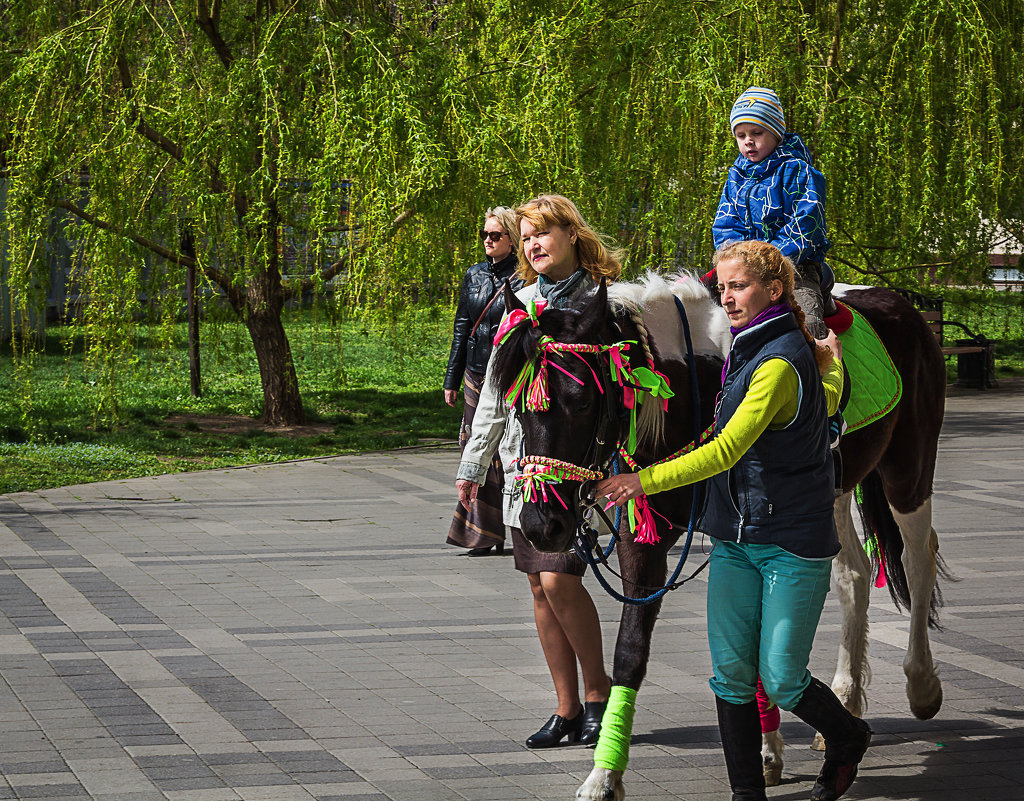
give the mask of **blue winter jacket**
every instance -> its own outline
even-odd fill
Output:
[[[826,180],[813,166],[811,155],[798,135],[789,132],[771,155],[756,164],[740,155],[729,170],[713,226],[713,236],[716,249],[729,242],[740,240],[767,241],[774,245],[798,267],[805,262],[814,262],[821,267],[823,285],[831,285],[831,271],[824,264],[825,255],[830,246],[827,236],[825,218]]]

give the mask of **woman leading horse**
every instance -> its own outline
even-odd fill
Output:
[[[825,761],[811,794],[812,801],[834,801],[850,787],[871,738],[869,726],[849,713],[827,685],[812,677],[806,666],[829,584],[831,561],[840,549],[833,517],[834,478],[827,433],[827,416],[837,409],[843,381],[838,342],[831,337],[829,349],[815,346],[793,297],[793,265],[771,244],[749,240],[724,247],[716,256],[718,288],[735,337],[723,371],[723,385],[716,412],[715,437],[709,443],[667,463],[600,481],[595,492],[621,506],[642,494],[652,494],[706,479],[710,482],[702,529],[714,539],[708,584],[708,635],[718,716],[733,801],[765,801],[760,718],[755,696],[759,673],[770,698],[823,733],[826,743]],[[609,714],[619,699],[613,691]]]

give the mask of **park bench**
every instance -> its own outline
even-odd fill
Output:
[[[976,334],[961,322],[946,319],[944,315],[944,302],[941,296],[926,295],[909,289],[896,288],[897,292],[913,303],[935,335],[943,356],[957,356],[957,378],[955,386],[985,389],[996,386],[994,358],[995,343],[982,335]],[[945,335],[946,326],[958,329],[962,335],[949,345]]]

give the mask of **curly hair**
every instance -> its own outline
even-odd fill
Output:
[[[575,249],[578,263],[587,270],[596,282],[604,278],[610,282],[616,280],[621,274],[622,253],[610,240],[597,232],[586,222],[573,202],[564,196],[555,194],[542,194],[515,208],[517,226],[524,219],[539,229],[546,229],[556,225],[571,228],[576,232]],[[521,244],[518,250],[518,274],[527,285],[536,282],[539,275],[529,263]]]
[[[795,298],[795,269],[791,260],[786,257],[773,245],[767,242],[754,240],[727,243],[714,254],[713,263],[716,268],[722,260],[736,258],[740,259],[748,271],[763,285],[767,287],[775,280],[780,281],[784,290],[778,302],[788,304],[794,311],[799,327],[814,353],[819,372],[823,375],[829,368],[833,360],[832,351],[827,347],[819,346],[808,330],[805,323],[805,315]]]

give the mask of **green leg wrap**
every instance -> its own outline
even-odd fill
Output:
[[[602,725],[598,743],[595,749],[594,760],[595,767],[619,771],[624,771],[627,767],[637,691],[623,686],[612,686],[610,694],[602,721]]]

